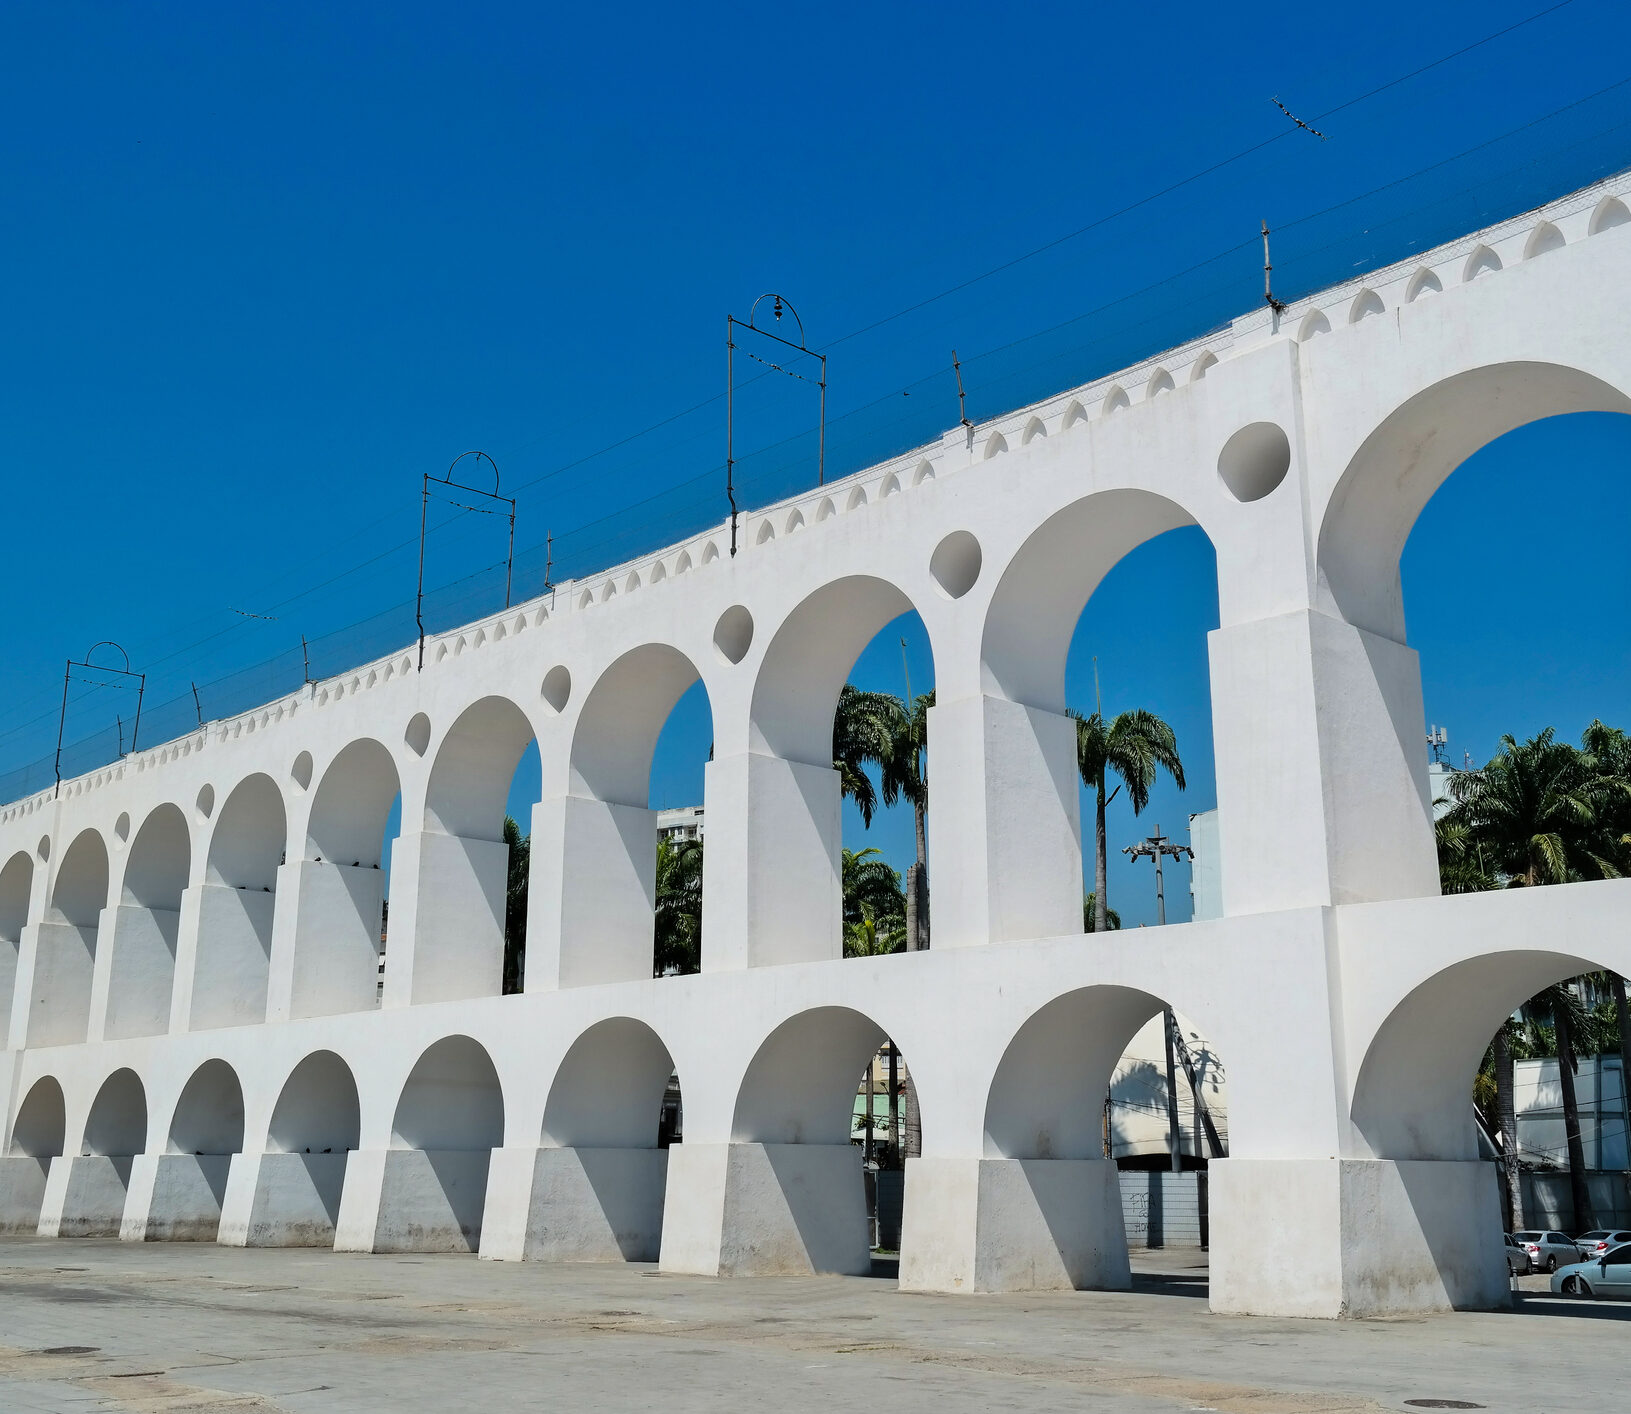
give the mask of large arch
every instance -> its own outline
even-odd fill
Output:
[[[72,1161],[55,1234],[62,1237],[108,1237],[118,1235],[123,1223],[134,1157],[145,1151],[148,1119],[145,1088],[135,1070],[124,1068],[114,1071],[101,1085],[90,1108],[83,1132],[80,1156]]]
[[[1551,363],[1511,362],[1471,369],[1444,379],[1408,398],[1372,431],[1349,462],[1325,507],[1318,534],[1318,567],[1321,596],[1346,622],[1399,642],[1406,640],[1399,570],[1400,555],[1413,525],[1435,491],[1471,454],[1513,429],[1546,417],[1585,411],[1631,412],[1631,395],[1585,370]]]
[[[145,1213],[131,1213],[122,1235],[133,1236],[138,1230],[145,1241],[215,1241],[218,1237],[233,1156],[243,1149],[245,1118],[243,1090],[236,1073],[229,1063],[216,1057],[199,1066],[185,1084],[171,1115],[164,1152],[152,1158],[153,1179]]]
[[[81,1042],[86,1039],[96,952],[102,912],[109,900],[109,859],[106,844],[98,831],[85,829],[72,841],[59,864],[45,918],[40,928],[32,985],[28,1039],[29,1045],[49,1045]]]
[[[168,1131],[166,1152],[172,1155],[226,1156],[242,1151],[244,1141],[245,1111],[243,1089],[236,1072],[226,1060],[216,1058],[204,1062],[189,1078],[177,1102]]]
[[[250,1215],[241,1232],[221,1232],[221,1241],[253,1246],[330,1247],[334,1241],[350,1154],[360,1146],[361,1116],[359,1093],[349,1064],[333,1051],[323,1050],[308,1054],[296,1064],[281,1087],[268,1128],[265,1150],[259,1159]]]
[[[175,804],[160,804],[149,813],[135,835],[125,865],[111,943],[107,1010],[104,1035],[111,1039],[164,1033],[169,1024],[182,899],[190,875],[191,843],[186,818]]]
[[[454,1035],[435,1042],[419,1057],[404,1085],[393,1117],[391,1141],[373,1247],[375,1251],[478,1251],[492,1150],[504,1143],[505,1110],[501,1083],[487,1048],[469,1036]]]
[[[66,1105],[62,1087],[54,1077],[44,1075],[30,1087],[15,1117],[5,1156],[0,1159],[0,1235],[32,1235],[38,1230],[50,1165],[63,1154],[66,1136]]]
[[[269,775],[255,773],[238,784],[222,806],[210,840],[205,881],[200,900],[199,930],[191,1000],[191,1027],[197,1029],[258,1023],[266,1019],[270,955],[276,890],[287,847],[287,819],[281,790]]]
[[[494,696],[479,700],[460,713],[439,746],[429,775],[421,833],[393,858],[393,869],[411,869],[413,935],[411,957],[403,964],[386,963],[386,995],[414,1002],[500,994],[503,988],[509,849],[503,838],[506,805],[516,770],[535,733],[526,714],[510,699]]]
[[[318,784],[308,819],[292,965],[290,1015],[295,1018],[374,1009],[379,1002],[379,965],[385,896],[384,839],[393,803],[401,793],[396,761],[382,742],[366,737],[346,745],[329,764]]]
[[[33,883],[33,859],[27,851],[17,851],[0,870],[0,1026],[9,1027],[23,930],[28,923]]]
[[[599,675],[579,710],[571,743],[566,794],[541,805],[539,837],[550,842],[538,861],[547,872],[532,900],[528,966],[533,988],[634,980],[653,975],[656,894],[657,816],[650,806],[653,760],[660,734],[682,696],[702,679],[697,667],[685,654],[667,644],[649,643],[625,652]]]

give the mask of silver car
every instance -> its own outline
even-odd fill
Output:
[[[1528,1254],[1533,1268],[1554,1273],[1561,1266],[1578,1263],[1583,1255],[1571,1238],[1558,1231],[1524,1230],[1512,1234],[1518,1243]]]
[[[1583,1234],[1573,1240],[1581,1254],[1582,1260],[1589,1261],[1602,1256],[1612,1249],[1631,1243],[1631,1229],[1599,1229]]]
[[[1511,1234],[1504,1234],[1504,1246],[1506,1259],[1510,1276],[1527,1275],[1534,1269],[1527,1250]]]
[[[1631,1244],[1612,1249],[1599,1258],[1562,1267],[1552,1275],[1550,1286],[1554,1293],[1592,1297],[1631,1297]]]

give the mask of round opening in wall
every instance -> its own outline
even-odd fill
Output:
[[[296,757],[291,769],[291,777],[300,790],[304,791],[309,788],[313,775],[313,759],[309,751],[301,751]]]
[[[1229,438],[1218,458],[1218,473],[1232,495],[1241,502],[1252,502],[1267,496],[1280,485],[1289,470],[1291,453],[1287,434],[1276,423],[1254,422],[1242,428]]]
[[[976,536],[966,531],[956,531],[946,536],[939,544],[931,556],[930,573],[941,593],[950,599],[958,599],[968,592],[978,579],[982,564],[982,551]]]
[[[410,720],[404,735],[405,742],[414,755],[422,757],[428,748],[431,734],[431,723],[427,715],[419,712]]]
[[[46,863],[50,857],[50,840],[48,836],[42,836],[37,844],[36,853],[39,860]]]
[[[557,713],[563,711],[570,699],[572,684],[570,670],[564,665],[556,665],[544,677],[541,688],[541,695],[546,703]]]
[[[714,632],[714,643],[721,656],[732,665],[740,663],[751,645],[754,627],[751,614],[744,606],[735,605],[725,611],[719,619]]]
[[[215,794],[213,786],[207,784],[200,789],[196,801],[196,809],[201,819],[208,819],[213,811],[215,800]]]
[[[128,842],[131,825],[129,813],[125,812],[120,814],[115,824],[115,833],[121,844]]]

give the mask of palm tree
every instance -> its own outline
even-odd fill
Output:
[[[1097,930],[1097,920],[1096,895],[1094,891],[1088,891],[1084,896],[1084,932],[1093,932]],[[1118,911],[1111,909],[1106,910],[1107,927],[1111,930],[1120,930],[1121,920]]]
[[[1078,761],[1082,782],[1095,791],[1095,826],[1094,931],[1108,929],[1107,883],[1106,808],[1125,787],[1135,815],[1142,813],[1160,770],[1166,770],[1180,790],[1187,786],[1173,729],[1159,717],[1141,708],[1118,714],[1108,725],[1099,711],[1087,718],[1076,712]],[[1118,776],[1120,783],[1107,794],[1106,787],[1108,775]]]
[[[654,976],[693,974],[700,970],[703,843],[701,839],[676,840],[665,837],[658,841],[655,876]]]
[[[1570,1180],[1571,1195],[1576,1231],[1595,1227],[1595,1219],[1585,1174],[1585,1164],[1575,1079],[1578,1063],[1573,1037],[1585,1025],[1584,1009],[1572,987],[1565,982],[1552,985],[1530,1000],[1526,1008],[1532,1018],[1550,1020],[1558,1064]]]
[[[840,774],[841,795],[854,800],[865,826],[870,827],[878,804],[877,791],[866,769],[869,764],[883,769],[890,758],[900,712],[900,700],[888,693],[862,691],[847,682],[841,690],[835,712],[833,749],[834,767]]]
[[[896,704],[891,736],[882,771],[882,799],[890,807],[903,797],[913,808],[916,861],[908,870],[906,893],[906,934],[911,951],[929,947],[929,904],[926,849],[926,815],[928,799],[928,781],[925,758],[929,709],[934,705],[935,695],[933,689],[912,699],[910,706],[898,699],[890,699]]]
[[[522,836],[517,821],[506,815],[503,827],[503,839],[509,849],[508,858],[504,931],[504,947],[501,990],[506,995],[521,992],[523,988],[526,944],[527,895],[530,864],[530,835]]]

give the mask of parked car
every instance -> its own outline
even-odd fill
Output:
[[[1611,1249],[1631,1243],[1631,1229],[1598,1229],[1573,1239],[1581,1254],[1583,1260],[1589,1261],[1602,1256]]]
[[[1504,1243],[1506,1259],[1510,1276],[1528,1275],[1534,1268],[1527,1250],[1510,1233],[1504,1235]]]
[[[1610,1250],[1600,1257],[1561,1268],[1552,1275],[1550,1286],[1554,1293],[1592,1297],[1631,1297],[1631,1245],[1623,1245]]]
[[[1518,1242],[1526,1250],[1534,1268],[1554,1273],[1561,1266],[1577,1263],[1582,1260],[1583,1255],[1572,1240],[1563,1233],[1554,1231],[1526,1230],[1512,1234]]]

